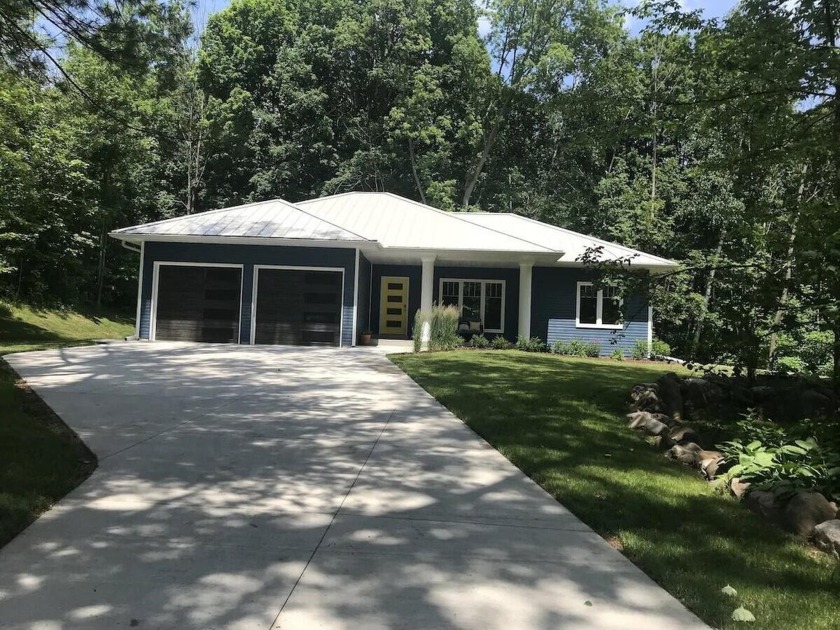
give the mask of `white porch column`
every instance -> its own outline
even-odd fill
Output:
[[[524,338],[530,338],[532,285],[532,273],[533,261],[519,262],[520,274],[519,290],[518,329],[518,335]]]
[[[421,287],[421,311],[426,312],[430,311],[433,306],[434,272],[434,267],[435,255],[421,257],[422,266]],[[428,342],[430,338],[430,325],[428,321],[424,321],[421,333],[421,340],[424,347]],[[413,313],[408,315],[413,317]]]

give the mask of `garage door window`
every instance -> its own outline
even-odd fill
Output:
[[[156,328],[155,338],[161,340],[191,341],[225,343],[238,343],[242,268],[234,267],[194,266],[161,264],[158,269]]]

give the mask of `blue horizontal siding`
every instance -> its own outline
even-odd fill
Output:
[[[353,331],[355,260],[355,249],[343,248],[315,248],[283,246],[236,245],[193,243],[146,242],[144,247],[143,270],[140,311],[141,317],[139,329],[141,339],[150,339],[152,290],[155,261],[171,262],[243,264],[243,278],[240,332],[240,343],[250,344],[251,305],[253,293],[254,265],[304,266],[313,267],[335,267],[344,269],[344,285],[342,311],[342,346],[351,346],[353,341]]]
[[[574,268],[534,268],[532,283],[532,308],[531,335],[539,337],[547,342],[579,340],[600,343],[602,355],[610,355],[617,347],[626,356],[631,356],[635,341],[648,339],[648,309],[645,301],[637,297],[625,298],[623,313],[624,320],[622,329],[580,328],[576,326],[577,282],[593,281],[597,276],[590,270]]]

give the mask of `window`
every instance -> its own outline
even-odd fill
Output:
[[[439,301],[441,305],[458,307],[462,318],[467,318],[481,320],[486,332],[504,333],[504,316],[505,282],[500,280],[441,279],[440,284]]]
[[[580,282],[577,285],[577,317],[576,326],[585,327],[621,328],[621,314],[622,300],[615,287],[608,287],[598,290],[590,283]]]

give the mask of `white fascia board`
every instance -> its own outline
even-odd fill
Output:
[[[307,239],[268,237],[207,236],[170,235],[154,234],[127,234],[111,232],[109,236],[119,240],[136,243],[149,242],[199,243],[208,244],[237,244],[275,246],[279,245],[284,246],[322,247],[326,248],[337,247],[356,247],[362,245],[376,245],[375,241]]]

